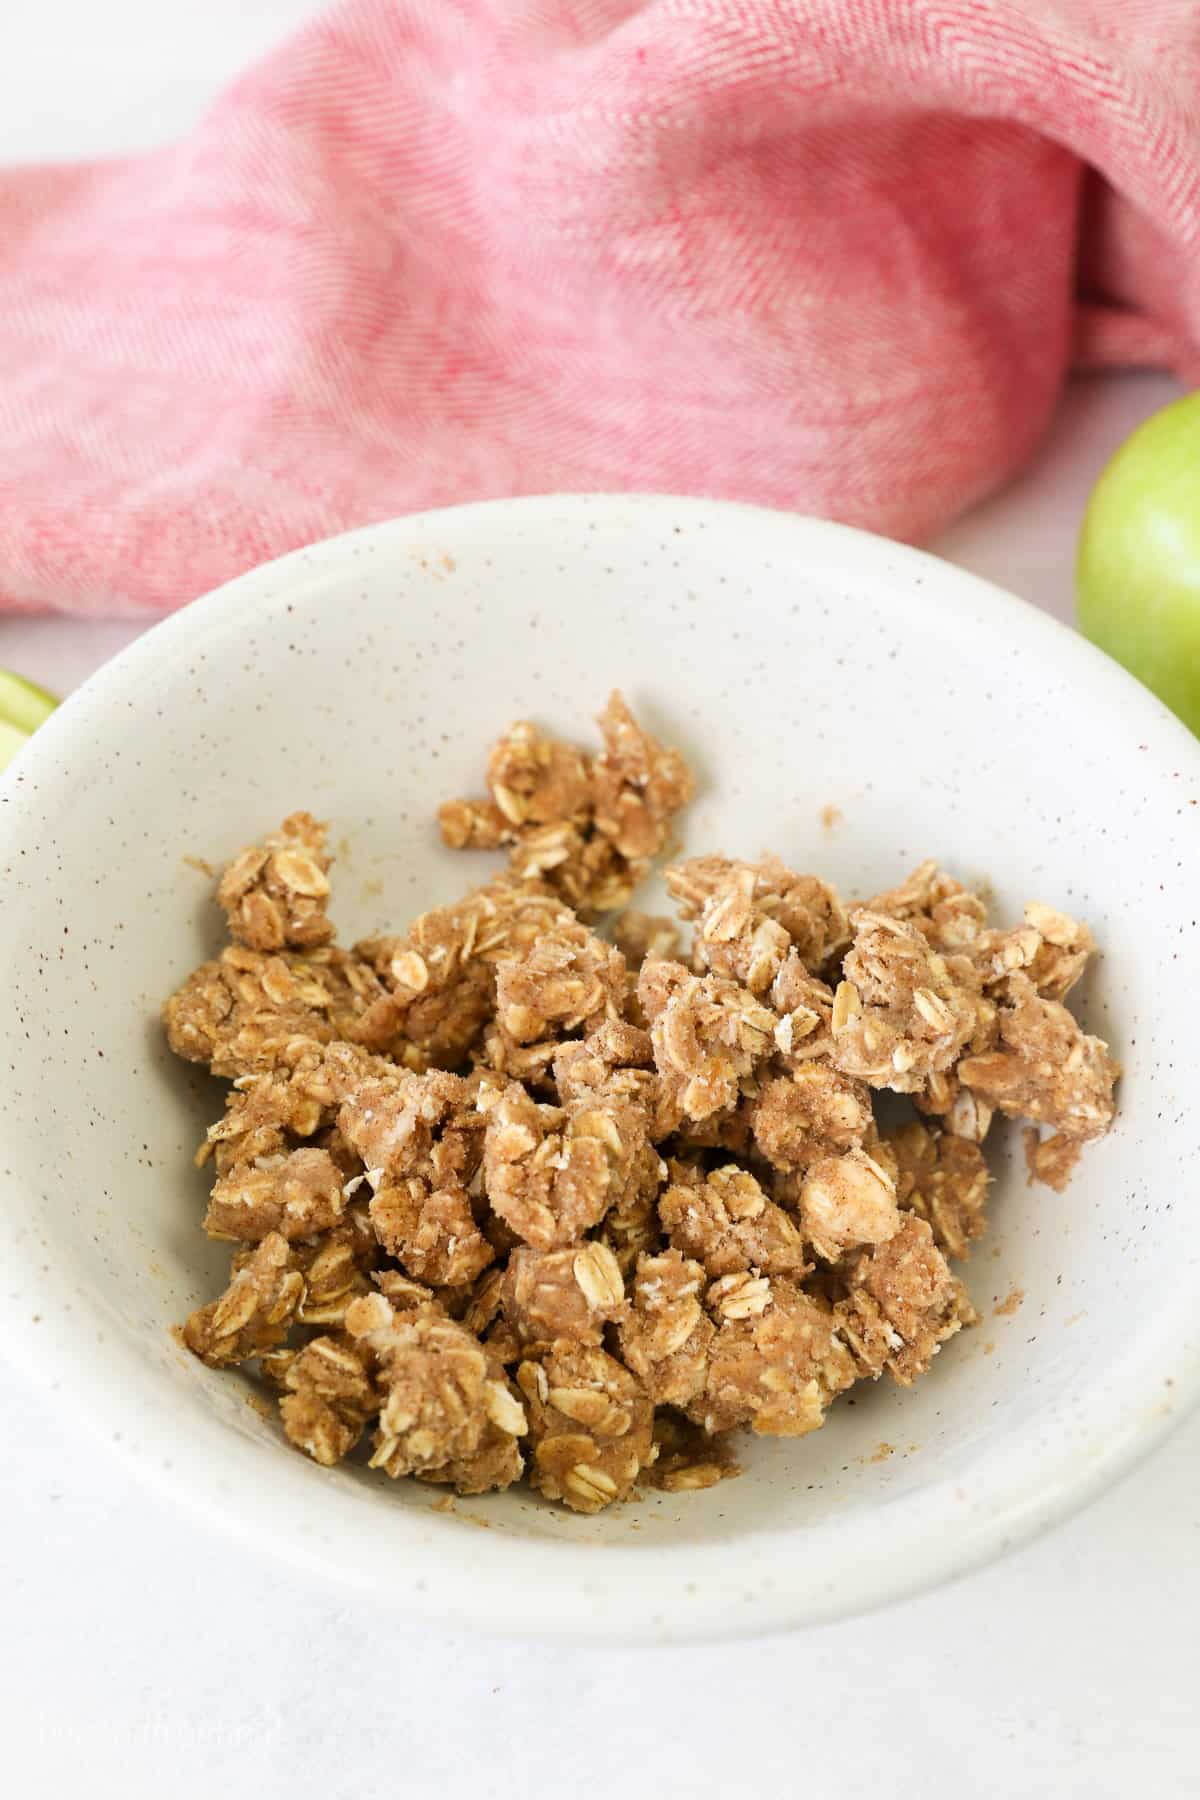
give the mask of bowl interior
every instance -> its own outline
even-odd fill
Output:
[[[1183,1088],[1189,1002],[1184,978],[1196,876],[1196,748],[1150,699],[1079,641],[970,578],[909,551],[833,527],[701,503],[573,499],[463,509],[364,532],[259,572],[150,633],[69,703],[4,784],[0,824],[6,928],[0,950],[13,1023],[0,1143],[13,1261],[8,1312],[18,1352],[167,1484],[243,1529],[360,1583],[401,1590],[442,1618],[587,1635],[683,1635],[777,1622],[877,1600],[976,1558],[1061,1507],[1156,1427],[1194,1372],[1194,1345],[1179,1337],[1197,1258],[1182,1196],[1192,1148]],[[991,884],[1002,920],[1033,896],[1087,917],[1104,952],[1075,1004],[1126,1065],[1119,1123],[1061,1197],[1026,1185],[1015,1132],[998,1132],[990,1229],[965,1271],[982,1323],[953,1342],[914,1390],[865,1386],[803,1442],[746,1442],[743,1479],[694,1496],[655,1496],[584,1520],[516,1492],[433,1512],[442,1492],[349,1469],[322,1472],[288,1449],[248,1383],[211,1373],[177,1348],[167,1328],[220,1288],[227,1255],[199,1232],[207,1182],[189,1159],[221,1103],[219,1086],[167,1053],[156,1014],[161,1000],[221,939],[205,872],[300,805],[333,822],[336,919],[344,942],[457,895],[494,861],[441,850],[431,816],[441,798],[478,789],[485,748],[515,715],[584,740],[611,686],[698,766],[702,789],[685,822],[687,848],[777,854],[860,895],[894,883],[924,855]],[[522,1593],[522,1617],[480,1616]]]

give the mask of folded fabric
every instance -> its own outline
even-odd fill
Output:
[[[1012,475],[1038,442],[1071,361],[1161,361],[1191,380],[1200,368],[1200,17],[1194,0],[350,0],[290,41],[227,93],[187,141],[120,163],[0,172],[0,606],[129,615],[169,610],[253,563],[348,526],[463,499],[553,490],[669,490],[766,502],[920,539]]]

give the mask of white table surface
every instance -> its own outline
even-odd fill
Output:
[[[1194,1692],[1200,1646],[1200,1415],[1185,1424],[1152,1460],[1083,1515],[998,1566],[881,1615],[768,1642],[680,1651],[573,1652],[412,1632],[404,1620],[249,1556],[142,1491],[107,1454],[45,1414],[25,1385],[0,1365],[0,1411],[8,1426],[0,1473],[0,1787],[21,1799],[78,1792],[87,1800],[360,1795],[389,1789],[450,1800],[506,1796],[792,1795],[870,1800],[896,1792],[934,1800],[1195,1795],[1199,1745]],[[190,4],[4,0],[0,22],[0,160],[132,149],[188,124],[226,75],[316,7],[301,0],[190,0]],[[1073,541],[1085,493],[1113,445],[1176,390],[1166,378],[1135,376],[1075,384],[1037,461],[1015,486],[951,530],[934,548],[1069,620]],[[135,635],[132,625],[0,620],[0,661],[65,692]]]

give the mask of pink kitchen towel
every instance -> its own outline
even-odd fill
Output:
[[[183,143],[117,163],[0,172],[0,606],[128,616],[169,610],[260,560],[358,523],[470,498],[567,489],[657,489],[756,500],[920,539],[1013,474],[1037,443],[1071,362],[1162,362],[1190,380],[1200,375],[1200,7],[1195,0],[349,0],[246,75]]]

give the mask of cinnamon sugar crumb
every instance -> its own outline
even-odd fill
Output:
[[[173,1334],[214,1371],[247,1364],[263,1384],[245,1397],[299,1451],[326,1468],[357,1452],[379,1475],[445,1488],[432,1510],[490,1526],[455,1500],[524,1482],[548,1502],[591,1515],[647,1489],[683,1494],[738,1476],[738,1433],[802,1438],[862,1380],[922,1380],[942,1348],[979,1318],[955,1269],[987,1226],[986,1142],[995,1112],[1026,1119],[1030,1175],[1061,1189],[1084,1147],[1110,1126],[1118,1065],[1062,1004],[1095,949],[1088,926],[1038,899],[1009,928],[989,925],[987,897],[929,861],[863,905],[774,857],[693,856],[664,873],[684,925],[629,907],[634,887],[669,846],[693,780],[679,753],[650,736],[615,693],[600,716],[601,748],[587,751],[519,721],[491,749],[484,796],[446,802],[438,817],[448,846],[507,850],[509,871],[409,925],[345,949],[336,942],[326,825],[300,809],[233,859],[216,884],[231,941],[164,1004],[170,1047],[229,1083],[226,1106],[195,1156],[212,1173],[204,1229],[231,1246],[228,1286]],[[875,1095],[907,1094],[919,1116],[881,1131]],[[1011,1317],[1025,1298],[1016,1286],[992,1313]],[[882,1464],[898,1447],[884,1439],[864,1461]],[[826,805],[820,822],[831,833],[843,815]]]

